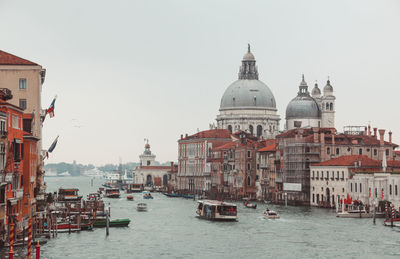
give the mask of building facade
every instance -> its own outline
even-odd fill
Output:
[[[241,130],[249,133],[255,136],[267,138],[273,138],[278,134],[280,117],[277,113],[276,102],[273,94],[268,86],[259,80],[258,70],[254,56],[251,52],[249,45],[248,52],[243,56],[242,65],[239,71],[238,80],[234,82],[227,88],[222,97],[218,116],[216,120],[219,129],[226,129],[233,133]]]

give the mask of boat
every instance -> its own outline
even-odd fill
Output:
[[[134,196],[132,195],[128,195],[127,198],[127,200],[129,200],[133,201],[134,200]]]
[[[119,198],[120,196],[120,190],[117,188],[107,188],[109,189],[105,189],[105,192],[104,197],[111,198]]]
[[[226,203],[221,201],[211,200],[199,200],[198,202],[198,206],[196,212],[199,218],[204,219],[215,221],[236,221],[237,219],[237,208],[236,204],[230,203]]]
[[[130,221],[130,219],[118,219],[114,220],[110,220],[109,223],[109,227],[125,227],[129,225]],[[96,219],[93,224],[93,227],[98,228],[102,227],[106,227],[106,219],[104,218],[100,218],[102,219]]]
[[[400,227],[400,218],[394,218],[393,221],[393,227]],[[387,218],[384,222],[384,226],[388,226],[390,227],[392,226],[392,222],[390,218],[388,220]]]
[[[153,199],[152,194],[151,196],[150,192],[146,191],[143,191],[142,194],[143,194],[143,198],[146,199]]]
[[[54,230],[60,233],[80,231],[81,230],[92,230],[93,226],[92,224],[81,224],[80,228],[79,225],[74,223],[75,224],[63,223],[58,223],[56,226],[52,226],[51,229],[52,232]],[[48,228],[44,230],[46,231],[44,232],[49,232],[50,229]]]
[[[90,193],[89,195],[88,193],[88,197],[87,200],[90,201],[96,201],[101,200],[101,197],[99,193]]]
[[[145,203],[139,203],[137,206],[137,211],[147,211],[147,204]]]
[[[268,218],[269,219],[279,219],[280,217],[277,212],[276,212],[272,210],[270,210],[267,208],[264,212],[264,216]]]
[[[168,193],[163,193],[165,196],[170,197],[181,197],[179,194],[175,193],[170,193],[172,194]]]
[[[79,189],[75,188],[59,188],[58,193],[57,201],[60,202],[77,202],[77,203],[81,201],[82,198],[83,197],[78,195]]]
[[[143,184],[128,184],[127,187],[126,192],[129,193],[139,193],[143,191],[143,188],[144,190]]]
[[[188,198],[192,199],[195,198],[195,195],[191,195],[189,194],[187,195],[183,194],[182,196],[183,198],[187,198],[190,199]]]
[[[244,204],[245,207],[248,208],[256,209],[257,208],[257,204],[252,203],[248,203],[247,200]]]

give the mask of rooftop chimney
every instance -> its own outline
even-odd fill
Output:
[[[365,127],[364,130],[364,135],[368,135],[367,127]]]
[[[383,129],[379,129],[380,141],[380,145],[383,146],[384,144],[384,138],[385,130]]]
[[[187,132],[185,135],[185,138],[189,137],[188,136]]]
[[[377,140],[377,128],[373,128],[374,132],[374,136]]]
[[[180,138],[183,139],[183,135],[182,133]]]
[[[392,144],[392,133],[393,132],[389,131],[389,143]]]
[[[371,127],[372,126],[368,125],[368,136],[371,136]]]

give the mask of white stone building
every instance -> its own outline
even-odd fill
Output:
[[[168,175],[170,170],[171,170],[171,166],[157,166],[155,162],[156,155],[152,154],[150,148],[150,144],[146,143],[144,152],[139,156],[140,160],[140,165],[133,169],[133,175],[132,173],[134,183],[141,184],[145,186],[154,186],[158,187],[167,186],[169,177]]]
[[[286,123],[285,127],[287,131],[299,127],[305,128],[308,127],[314,127],[335,128],[335,97],[333,94],[333,88],[328,80],[323,90],[323,94],[321,97],[321,92],[316,83],[312,92],[312,96],[308,91],[308,86],[303,76],[299,87],[299,91],[296,97],[289,102],[286,111]]]
[[[268,86],[258,79],[258,72],[254,55],[251,53],[249,44],[248,52],[244,55],[238,76],[238,80],[232,83],[226,90],[222,97],[219,111],[220,113],[217,118],[218,129],[227,129],[232,133],[241,130],[245,131],[259,137],[269,138],[273,138],[279,133],[279,124],[280,118],[277,112],[276,104],[274,96],[272,92]]]

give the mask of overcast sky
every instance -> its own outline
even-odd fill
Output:
[[[256,58],[261,80],[268,85],[274,94],[283,129],[286,105],[296,96],[303,72],[311,89],[316,79],[322,89],[329,75],[336,95],[336,127],[341,132],[344,125],[366,125],[370,122],[372,126],[392,130],[395,142],[400,143],[400,122],[398,112],[400,92],[400,1],[345,0],[333,1],[312,0],[272,1],[187,1],[148,0],[138,1],[53,1],[16,1],[0,0],[0,49],[38,63],[47,69],[46,81],[43,86],[42,104],[46,109],[54,96],[58,95],[54,119],[47,118],[43,127],[44,149],[48,147],[56,136],[60,135],[59,143],[47,162],[72,162],[97,164],[118,163],[120,156],[123,162],[138,161],[138,156],[143,150],[144,138],[149,138],[153,152],[161,162],[177,160],[177,141],[181,134],[192,134],[207,129],[217,116],[221,97],[229,84],[236,80],[241,60],[249,42]]]

